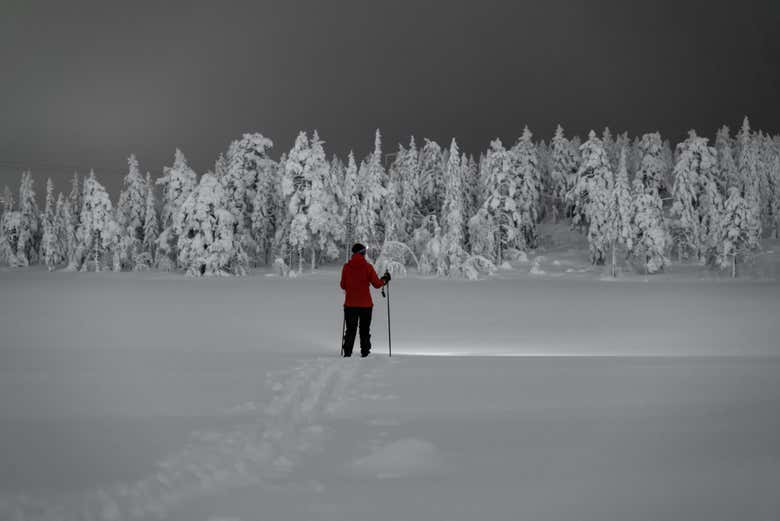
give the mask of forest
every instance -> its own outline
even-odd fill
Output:
[[[691,130],[687,138],[674,146],[657,132],[636,136],[591,131],[585,139],[567,136],[559,125],[550,141],[536,140],[527,126],[511,147],[496,139],[478,156],[461,151],[455,139],[446,147],[427,139],[400,144],[394,154],[384,153],[381,132],[376,132],[373,152],[358,161],[354,155],[329,158],[318,132],[300,132],[290,150],[272,159],[273,142],[259,133],[246,133],[216,159],[213,170],[198,176],[180,150],[156,180],[130,155],[121,193],[114,203],[94,171],[83,177],[73,174],[70,192],[55,194],[52,179],[45,184],[45,202],[41,211],[32,172],[23,172],[17,194],[6,186],[0,197],[0,263],[16,268],[40,264],[51,270],[86,271],[169,270],[194,276],[239,275],[263,264],[290,278],[328,263],[346,259],[351,243],[364,242],[379,268],[406,275],[408,266],[430,276],[475,279],[540,246],[539,223],[564,223],[586,236],[591,263],[612,267],[629,258],[648,275],[668,268],[671,257],[737,273],[737,264],[760,249],[762,237],[778,236],[780,225],[780,136],[751,129],[747,116],[735,136],[726,125],[719,130],[713,142]]]

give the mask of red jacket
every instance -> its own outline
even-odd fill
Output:
[[[356,253],[351,256],[350,261],[343,265],[340,286],[346,292],[344,304],[345,307],[357,307],[368,308],[373,307],[373,302],[370,294],[369,283],[376,288],[381,288],[385,283],[383,279],[379,279],[374,269],[366,260],[362,254]]]

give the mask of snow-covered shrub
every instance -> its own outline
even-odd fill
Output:
[[[481,274],[491,275],[497,271],[497,268],[494,263],[484,256],[478,255],[471,255],[460,265],[460,272],[463,277],[469,280],[477,280]]]
[[[419,272],[420,266],[419,261],[410,247],[404,243],[397,241],[386,241],[383,246],[376,263],[376,269],[378,273],[382,273],[387,270],[393,277],[399,276],[406,277],[407,273],[406,264],[412,259]]]
[[[290,273],[290,269],[286,262],[281,257],[277,257],[273,263],[273,267],[275,272],[282,277],[287,277]]]

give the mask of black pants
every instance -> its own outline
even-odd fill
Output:
[[[356,335],[359,326],[361,356],[367,356],[371,350],[370,336],[370,327],[372,315],[372,308],[352,307],[344,307],[344,314],[346,326],[343,342],[343,354],[347,357],[351,356]]]

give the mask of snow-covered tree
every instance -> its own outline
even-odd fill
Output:
[[[287,204],[289,227],[288,242],[291,248],[290,255],[297,252],[299,264],[298,273],[302,272],[303,266],[304,251],[313,247],[313,239],[309,219],[309,208],[311,204],[312,192],[312,182],[307,168],[311,151],[308,137],[305,132],[300,132],[286,160],[284,175],[282,179],[282,188]]]
[[[353,222],[353,227],[354,240],[378,251],[382,241],[378,227],[379,214],[386,189],[382,186],[382,180],[385,174],[382,163],[381,135],[377,129],[375,140],[374,152],[369,156],[367,161],[362,162],[358,171],[356,189],[358,203]]]
[[[550,194],[553,204],[551,205],[554,222],[557,222],[561,214],[567,214],[566,195],[575,185],[578,168],[577,154],[573,149],[571,142],[565,137],[563,129],[559,124],[551,141],[549,170],[550,184]]]
[[[8,185],[5,185],[3,191],[1,196],[0,194],[0,216],[6,212],[11,212],[14,208],[14,199],[13,194],[11,190]]]
[[[219,180],[222,182],[226,199],[226,207],[233,215],[236,228],[235,233],[241,242],[245,251],[257,251],[257,246],[254,242],[251,232],[254,210],[253,206],[259,190],[267,190],[270,181],[269,176],[271,169],[267,151],[273,147],[273,142],[259,133],[246,133],[242,138],[231,143],[228,151],[226,170]]]
[[[454,138],[450,146],[447,165],[444,178],[445,182],[445,190],[444,203],[442,209],[442,222],[443,228],[441,236],[441,243],[437,249],[436,268],[437,274],[441,276],[457,276],[466,257],[463,246],[464,240],[464,227],[465,221],[463,203],[462,168],[459,149]]]
[[[8,240],[5,234],[4,219],[5,215],[13,210],[13,196],[9,187],[6,184],[2,193],[0,193],[0,264],[9,263],[9,257],[10,245],[8,244]]]
[[[62,254],[58,233],[59,226],[54,195],[54,187],[52,179],[48,177],[46,185],[46,194],[44,211],[41,220],[43,231],[41,245],[41,255],[46,266],[50,272],[62,261]]]
[[[728,193],[728,188],[732,186],[740,186],[736,164],[733,152],[733,141],[730,135],[730,130],[728,126],[724,125],[718,131],[716,135],[715,145],[719,166],[716,177],[716,181],[721,192]]]
[[[780,151],[775,157],[772,166],[771,171],[772,195],[771,202],[773,225],[775,239],[780,238]]]
[[[174,225],[174,219],[184,201],[194,189],[197,182],[197,175],[189,166],[183,153],[178,148],[175,153],[174,162],[171,167],[164,167],[162,177],[157,179],[156,184],[163,187],[162,199],[163,203],[161,214],[161,231],[158,241],[156,261],[158,266],[164,269],[172,269],[175,265],[175,259],[179,256],[175,249],[178,239],[175,234]]]
[[[643,135],[639,144],[641,158],[636,176],[642,183],[644,191],[654,191],[660,194],[665,191],[664,174],[666,168],[663,156],[663,144],[660,133],[657,132],[653,133],[648,133]]]
[[[612,253],[611,266],[612,277],[616,276],[616,252],[618,248],[623,249],[627,255],[631,253],[635,233],[633,227],[633,222],[634,213],[633,202],[629,186],[627,162],[628,147],[624,146],[620,154],[617,171],[610,199],[609,216],[609,232]]]
[[[77,234],[80,210],[79,208],[73,208],[70,197],[62,197],[62,199],[58,198],[57,207],[58,220],[59,224],[58,236],[58,240],[61,246],[63,259],[66,263],[66,270],[71,271],[78,269],[78,261],[77,257],[78,249],[78,241]]]
[[[655,273],[665,267],[669,263],[666,254],[669,237],[664,224],[662,201],[658,193],[654,190],[646,190],[644,184],[638,177],[634,182],[633,219],[633,255],[641,261],[645,268],[646,273]]]
[[[36,263],[39,257],[39,250],[41,239],[41,231],[39,221],[39,214],[34,187],[34,182],[31,174],[28,170],[22,174],[19,192],[18,205],[20,216],[17,244],[15,251],[18,264],[24,266]]]
[[[397,157],[400,188],[400,215],[401,221],[398,232],[400,240],[407,241],[412,237],[415,228],[421,218],[421,195],[419,161],[419,154],[414,137],[411,137],[409,147],[400,151]]]
[[[731,267],[732,278],[737,276],[737,257],[746,255],[759,247],[760,227],[754,216],[754,211],[749,205],[747,201],[741,194],[739,188],[732,186],[729,190],[729,196],[726,201],[719,228],[719,237],[716,256],[718,264],[723,268]]]
[[[595,132],[591,130],[588,141],[581,145],[582,157],[582,162],[579,170],[577,183],[570,193],[576,207],[574,224],[587,225],[587,234],[591,257],[591,261],[595,264],[603,264],[609,242],[609,218],[610,196],[614,179],[609,160],[601,140],[596,136]]]
[[[318,132],[314,131],[310,144],[310,150],[305,167],[305,176],[310,179],[311,187],[311,200],[308,212],[308,221],[313,241],[311,247],[311,256],[312,270],[316,267],[317,256],[322,256],[328,259],[338,258],[340,241],[344,234],[338,202],[339,188],[338,183],[328,162]]]
[[[532,142],[532,134],[526,125],[522,135],[510,151],[511,168],[518,183],[518,190],[516,194],[516,206],[521,214],[521,220],[522,244],[527,247],[536,248],[538,237],[536,226],[541,210],[541,180],[538,165],[537,149]]]
[[[239,238],[235,233],[236,227],[232,213],[225,208],[227,198],[222,183],[213,173],[209,172],[201,177],[200,181],[181,206],[175,217],[174,227],[177,238],[178,263],[190,276],[236,275],[246,274],[247,258]]]
[[[469,217],[475,214],[482,205],[484,201],[484,190],[478,164],[473,155],[468,155],[463,151],[461,158],[461,164],[463,171],[464,195],[464,206],[465,216]]]
[[[520,191],[519,180],[512,168],[512,161],[509,153],[503,146],[500,139],[492,141],[484,162],[487,196],[482,208],[470,222],[469,227],[471,236],[490,234],[489,238],[485,237],[472,243],[472,253],[495,259],[497,264],[502,264],[506,248],[524,247],[522,230],[523,222],[522,209],[517,206],[517,198]],[[484,250],[488,246],[492,246],[493,250]]]
[[[618,145],[611,132],[610,128],[608,126],[603,129],[601,142],[608,159],[610,170],[614,172],[617,166],[619,152]]]
[[[262,257],[266,266],[270,263],[274,247],[276,234],[280,225],[279,216],[283,209],[284,203],[280,187],[281,180],[280,171],[280,165],[268,158],[266,161],[260,164],[257,187],[252,208],[251,221],[252,225],[251,229],[257,255]]]
[[[740,194],[750,209],[752,217],[756,222],[755,224],[759,226],[761,225],[760,215],[761,211],[760,182],[758,166],[758,155],[757,144],[751,131],[749,120],[745,116],[740,132],[737,137],[737,169]]]
[[[425,217],[431,215],[435,215],[438,219],[441,214],[441,208],[443,203],[444,185],[444,166],[442,158],[442,150],[438,143],[429,139],[425,139],[425,143],[419,154],[419,181],[420,209],[421,217]]]
[[[0,260],[12,267],[22,267],[28,265],[26,258],[18,249],[20,233],[22,228],[22,215],[20,211],[14,210],[10,210],[3,213],[0,223]]]
[[[114,210],[108,194],[103,186],[98,182],[93,170],[84,181],[83,186],[82,206],[80,214],[80,225],[77,231],[77,256],[81,271],[87,271],[91,265],[95,271],[99,271],[108,266],[112,266],[116,270],[120,268],[117,248],[120,235],[120,230],[115,218]]]
[[[355,240],[356,233],[355,232],[356,219],[359,205],[360,205],[359,196],[357,189],[358,179],[358,168],[355,161],[354,152],[350,151],[344,177],[344,184],[342,189],[344,200],[344,205],[342,209],[344,225],[345,225],[345,237],[344,244],[346,252],[345,256],[348,261],[351,252],[350,249]]]
[[[695,131],[691,130],[688,139],[677,146],[678,158],[674,168],[674,183],[672,191],[672,202],[671,214],[676,220],[674,224],[676,235],[678,253],[681,257],[686,250],[692,252],[700,262],[704,262],[714,246],[722,204],[716,181],[717,169],[717,154],[714,148],[709,146],[707,138],[697,136]]]
[[[145,182],[145,203],[143,233],[143,239],[141,245],[141,252],[137,264],[138,269],[142,269],[153,266],[155,262],[159,233],[159,224],[157,215],[156,200],[154,189],[154,185],[151,179],[151,174],[147,171]]]
[[[128,172],[123,181],[123,188],[119,196],[117,207],[117,223],[120,228],[120,261],[124,267],[129,268],[133,266],[135,258],[141,251],[141,246],[144,240],[144,225],[146,206],[147,187],[145,181],[140,172],[139,163],[135,156],[131,155],[128,159]]]

